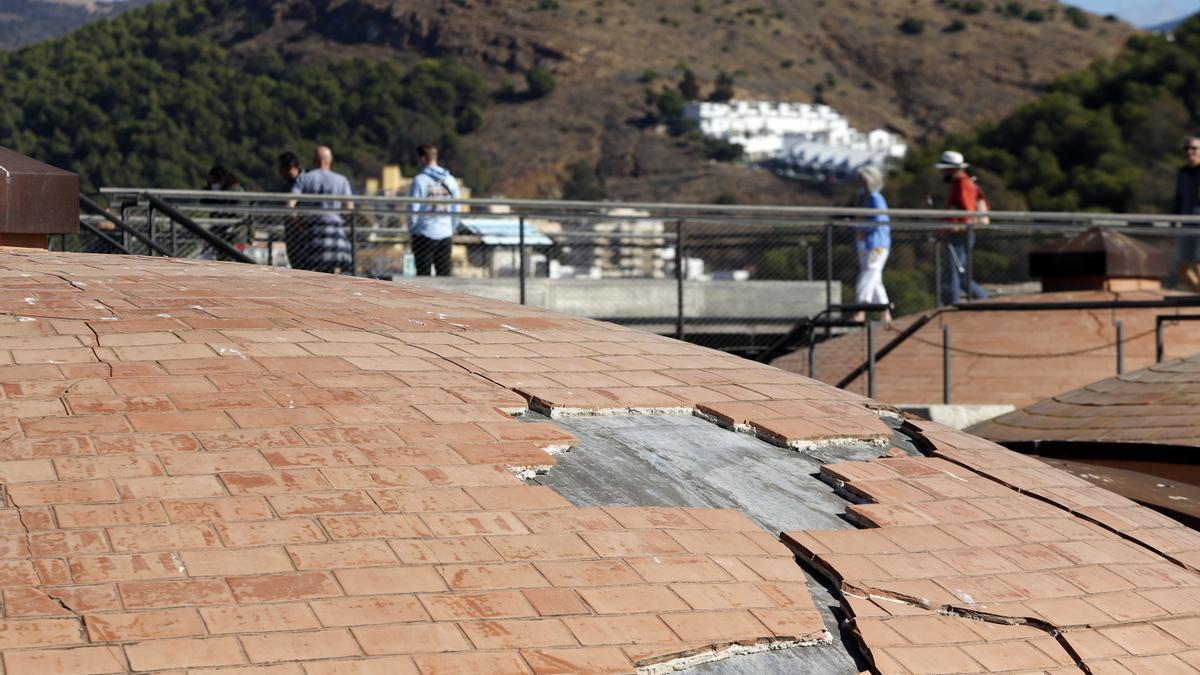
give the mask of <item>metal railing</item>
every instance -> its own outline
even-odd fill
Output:
[[[323,249],[345,241],[349,260],[335,272],[433,285],[618,322],[750,356],[762,355],[804,319],[823,313],[835,317],[821,338],[857,328],[835,308],[855,302],[854,283],[859,267],[855,238],[879,211],[851,208],[591,202],[495,199],[427,200],[400,197],[352,195],[353,208],[327,195],[106,188],[101,191],[109,207],[85,208],[80,217],[96,228],[113,221],[121,224],[105,232],[133,254],[242,259],[262,264],[304,266]],[[962,211],[889,209],[892,246],[884,277],[897,314],[917,313],[945,304],[950,279],[974,279],[995,293],[1029,290],[1028,252],[1093,226],[1112,227],[1167,250],[1173,237],[1191,233],[1180,224],[1200,226],[1200,217],[1082,213],[991,212],[988,223],[962,222]],[[414,240],[409,229],[410,207],[462,208],[452,250],[452,278],[415,278]],[[943,240],[950,228],[977,241],[954,271]],[[96,249],[86,238],[63,239],[60,248]],[[301,236],[324,223],[323,237]]]

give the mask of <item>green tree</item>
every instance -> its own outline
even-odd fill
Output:
[[[681,117],[683,113],[685,105],[684,97],[677,91],[668,89],[659,93],[657,100],[657,107],[660,114],[663,118],[670,119],[677,119]]]
[[[693,72],[689,69],[685,69],[678,87],[679,92],[686,101],[695,101],[701,99],[700,86]]]
[[[718,75],[716,79],[713,91],[709,94],[709,100],[715,102],[727,102],[733,99],[735,94],[734,87],[734,76],[722,70]]]

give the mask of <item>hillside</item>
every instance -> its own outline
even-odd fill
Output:
[[[480,76],[487,90],[503,93],[483,111],[483,126],[463,139],[463,156],[472,155],[490,175],[496,193],[556,196],[571,164],[581,161],[596,167],[607,197],[711,201],[719,197],[750,201],[789,202],[814,198],[762,171],[708,162],[695,145],[661,132],[647,117],[646,91],[676,86],[682,66],[693,70],[707,88],[721,70],[734,74],[738,96],[825,101],[848,116],[858,128],[891,127],[915,140],[968,128],[1011,111],[1059,75],[1116,52],[1132,31],[1128,26],[1078,14],[1041,2],[1009,13],[978,2],[915,0],[848,1],[796,0],[649,3],[632,0],[464,0],[436,3],[394,0],[187,0],[205,11],[189,28],[217,50],[222,67],[277,77],[306,65],[319,67],[357,57],[394,63],[402,72],[426,58],[452,58]],[[523,94],[525,74],[536,65],[554,76],[554,91],[533,101]],[[146,9],[94,26],[96,33],[69,35],[56,50],[70,50],[72,41],[96,40]],[[364,158],[353,169],[365,172],[384,162],[407,158],[401,147],[380,147],[375,163]],[[328,128],[301,128],[297,142],[327,141],[336,147],[346,143]],[[196,164],[245,162],[244,156],[218,157],[199,155]],[[137,54],[112,53],[104,66],[117,70]],[[171,22],[157,24],[154,45],[170,39]],[[173,120],[181,136],[197,130],[186,118]],[[63,62],[64,76],[93,66]],[[306,105],[334,107],[338,101],[316,100]],[[188,168],[182,174],[190,182],[199,170]],[[0,78],[10,78],[14,68],[0,68]],[[4,136],[0,114],[0,144],[13,142]],[[130,149],[118,139],[119,153]]]
[[[894,176],[893,187],[905,200],[917,199],[940,181],[929,167],[944,146],[964,150],[998,208],[1017,210],[1099,210],[1129,212],[1165,212],[1171,207],[1175,186],[1175,173],[1184,160],[1181,148],[1183,137],[1200,129],[1200,17],[1193,17],[1176,27],[1173,35],[1138,35],[1117,56],[1060,78],[1037,100],[992,123],[985,123],[972,133],[953,136],[910,157],[908,175]]]

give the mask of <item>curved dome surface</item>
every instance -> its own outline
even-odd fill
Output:
[[[4,600],[0,646],[6,673],[212,672],[280,674],[662,672],[688,667],[701,670],[757,668],[827,672],[993,672],[1195,667],[1200,639],[1200,582],[1195,533],[1111,493],[967,434],[895,416],[887,407],[790,373],[654,335],[536,309],[377,281],[212,262],[5,250],[0,253],[0,476],[7,500],[0,512],[0,586]],[[667,503],[577,505],[536,478],[562,474],[590,448],[568,422],[609,417],[637,433],[638,419],[682,419],[771,453],[780,466],[826,466],[782,480],[796,489],[780,502],[798,509],[837,502],[839,529],[766,531],[759,514]],[[815,598],[828,588],[844,613],[845,631]],[[800,661],[830,643],[846,652],[841,661]],[[669,439],[642,450],[669,459],[677,443]],[[710,477],[682,474],[680,490]],[[703,452],[727,451],[721,440]]]

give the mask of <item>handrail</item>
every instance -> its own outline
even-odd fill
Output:
[[[941,220],[965,217],[962,211],[930,209],[873,209],[845,207],[735,205],[722,205],[691,203],[608,202],[490,198],[453,199],[432,199],[401,196],[353,195],[354,203],[389,203],[399,205],[430,203],[485,207],[506,206],[516,209],[594,210],[597,214],[613,217],[612,211],[618,209],[650,211],[676,216],[688,213],[722,215],[771,215],[821,217],[863,218],[885,214],[893,218],[915,218]],[[1200,224],[1200,216],[1167,214],[1125,214],[1086,212],[992,211],[987,214],[991,220],[1018,220],[1033,223],[1063,222],[1119,225],[1131,223],[1154,223]],[[107,195],[143,198],[147,196],[193,198],[199,200],[213,199],[211,191],[170,189],[150,190],[143,188],[104,187],[99,192]],[[296,194],[271,192],[221,192],[220,199],[230,201],[290,201],[297,198]]]
[[[124,232],[130,235],[145,245],[152,251],[160,255],[169,257],[170,253],[158,245],[153,241],[124,222],[124,220],[82,193],[78,197],[85,210],[93,214],[107,219]],[[121,249],[129,253],[128,249],[122,245]],[[88,229],[98,231],[94,228]]]
[[[861,321],[847,321],[835,322],[823,321],[824,317],[833,312],[854,312],[883,311],[892,309],[892,305],[886,304],[854,303],[850,304],[832,304],[811,317],[804,317],[795,322],[792,328],[756,358],[758,362],[767,363],[787,353],[800,335],[817,327],[850,326],[862,325]]]
[[[839,381],[835,386],[843,389],[871,368],[873,362],[875,366],[884,358],[931,321],[944,312],[950,309],[949,307],[939,307],[924,314],[902,331],[874,354],[873,359],[869,354],[867,359]]]
[[[86,221],[80,220],[80,226],[106,243],[116,248],[123,253],[129,255],[133,255],[122,243],[117,241]]]
[[[1156,363],[1163,363],[1165,348],[1163,330],[1163,326],[1164,322],[1196,321],[1200,321],[1200,315],[1157,315],[1155,323],[1156,343]]]
[[[924,314],[875,353],[874,360],[876,364],[906,341],[933,319],[948,311],[1043,311],[1091,309],[1179,308],[1200,306],[1200,295],[1166,296],[1159,300],[1066,301],[1060,302],[967,302],[937,308]],[[871,359],[869,354],[867,359],[836,383],[836,387],[844,389],[869,369]],[[1156,326],[1161,326],[1162,321],[1179,318],[1190,320],[1186,317],[1163,315],[1158,317]],[[1161,329],[1159,329],[1160,338],[1159,355],[1161,359]]]
[[[143,193],[149,203],[169,218],[210,245],[217,253],[237,262],[255,264],[254,260],[237,249],[223,239],[202,228],[189,218],[181,213],[171,205],[154,195],[147,193]]]

